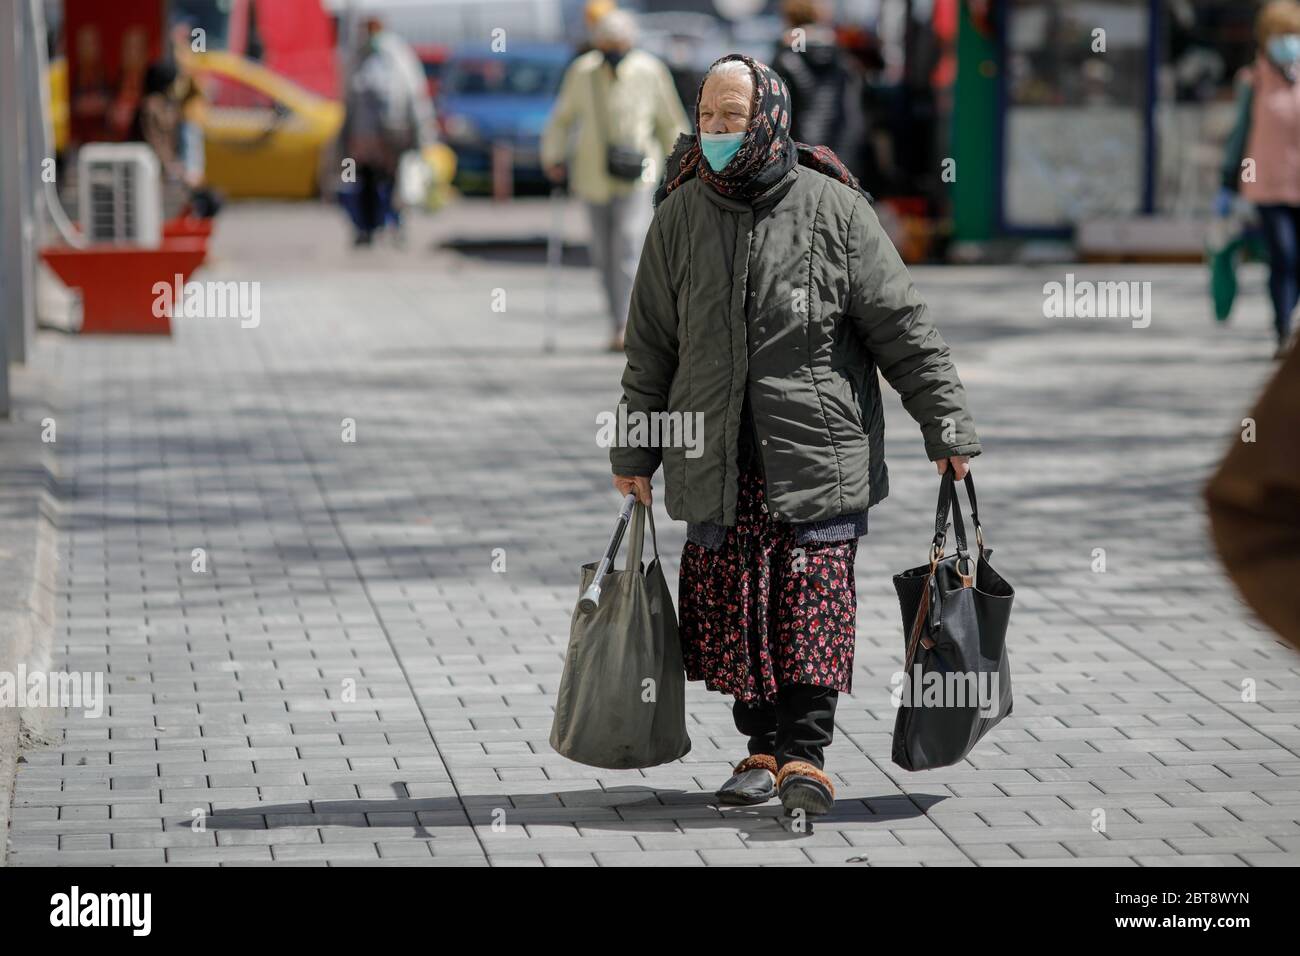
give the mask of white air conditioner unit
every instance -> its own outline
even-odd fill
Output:
[[[78,155],[79,218],[82,231],[88,242],[156,248],[161,244],[162,222],[162,195],[160,165],[153,151],[148,145],[139,143],[96,143],[83,146]]]

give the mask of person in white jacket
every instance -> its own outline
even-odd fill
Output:
[[[549,178],[559,183],[567,175],[571,191],[587,205],[591,228],[590,252],[606,294],[613,332],[609,348],[621,352],[633,281],[641,248],[652,215],[651,194],[663,171],[665,159],[678,135],[690,131],[687,118],[666,65],[649,53],[635,48],[636,25],[631,13],[615,9],[596,21],[592,29],[594,49],[577,57],[566,70],[556,102],[541,140],[541,158]]]
[[[342,135],[344,155],[354,161],[360,188],[356,244],[368,246],[374,233],[390,223],[400,233],[400,215],[395,204],[398,171],[403,153],[419,151],[436,140],[434,114],[422,68],[413,50],[400,36],[385,30],[379,18],[370,18],[365,22],[364,39],[358,59],[348,77],[346,89],[346,112]]]

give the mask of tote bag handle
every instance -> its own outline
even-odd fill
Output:
[[[649,521],[653,554],[655,559],[659,559],[656,534],[652,510],[637,502],[635,506],[626,560],[626,571],[639,571],[643,556],[644,538],[644,530],[647,517]]]
[[[578,608],[584,613],[591,613],[598,608],[604,578],[614,566],[615,559],[624,534],[630,523],[633,532],[628,549],[627,570],[639,570],[643,549],[645,515],[649,511],[652,543],[656,561],[659,557],[653,515],[651,511],[638,503],[635,494],[627,494],[624,499],[613,534],[597,567],[591,583],[580,599]]]

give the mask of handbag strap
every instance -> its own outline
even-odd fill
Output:
[[[978,514],[976,492],[972,472],[968,471],[964,481],[970,506],[970,512],[973,525],[975,529],[980,560],[983,560],[984,542]]]
[[[950,473],[946,470],[940,479],[940,487],[936,505],[934,535],[934,545],[941,550],[943,543],[946,539],[948,517],[951,505]]]
[[[952,515],[959,553],[966,553],[966,538],[964,522],[962,520],[959,502],[956,494],[953,474],[951,466],[941,476],[937,505],[932,555],[937,556],[942,555],[946,541],[949,515]]]
[[[924,634],[926,621],[933,616],[932,626],[937,627],[940,610],[937,600],[937,582],[935,570],[938,557],[942,555],[947,533],[948,518],[951,513],[959,560],[956,569],[963,587],[973,587],[973,569],[967,546],[966,531],[951,465],[942,475],[936,511],[935,534],[931,556],[931,569],[924,582],[921,599],[911,627],[905,658],[904,672],[910,674],[918,647],[932,647],[935,642]],[[971,509],[971,516],[976,532],[979,549],[978,559],[983,560],[983,538],[978,516],[973,478],[969,470],[964,480]],[[964,563],[968,572],[961,571]]]
[[[923,639],[924,625],[930,610],[932,588],[936,577],[932,573],[927,576],[923,586],[922,595],[912,626],[905,657],[904,673],[910,675],[916,652]],[[926,646],[933,646],[933,642],[929,642]]]
[[[968,554],[967,540],[965,524],[963,520],[959,497],[956,490],[956,483],[950,466],[945,476],[948,480],[947,485],[951,500],[952,519],[958,554],[963,557]]]
[[[936,509],[934,554],[941,556],[946,539],[948,518],[951,511],[958,552],[964,556],[967,552],[967,538],[951,465],[943,474]],[[964,481],[969,502],[972,523],[975,529],[979,556],[983,558],[984,542],[972,472],[968,471]]]
[[[660,559],[657,544],[657,536],[655,528],[652,509],[648,508],[638,501],[635,505],[631,527],[631,534],[628,544],[626,564],[626,571],[640,571],[643,555],[645,526],[648,515],[651,536],[652,547],[655,559]]]
[[[974,583],[974,569],[968,549],[965,527],[962,517],[959,499],[956,492],[955,478],[949,485],[951,492],[951,501],[956,542],[957,559],[954,568],[964,588],[972,587]]]

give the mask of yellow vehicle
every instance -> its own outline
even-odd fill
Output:
[[[69,135],[70,118],[69,113],[67,60],[62,56],[49,62],[47,78],[49,97],[50,119],[54,137],[54,145],[56,153],[62,153],[66,147]]]
[[[205,97],[194,104],[195,118],[204,130],[207,183],[226,197],[309,198],[317,195],[320,182],[338,182],[338,167],[333,167],[335,143],[343,121],[343,107],[339,102],[320,96],[249,59],[221,50],[187,56],[183,68],[194,76]],[[62,153],[68,138],[67,60],[60,58],[51,63],[47,80],[57,149]],[[455,168],[455,153],[443,143],[428,146],[422,154],[433,174],[428,206],[435,209],[449,199]]]
[[[248,59],[220,50],[190,56],[184,67],[194,76],[205,97],[198,119],[204,132],[207,184],[228,197],[307,198],[316,195],[320,173],[331,152],[343,120],[342,104],[319,96]]]
[[[185,68],[194,76],[205,95],[199,120],[205,135],[207,183],[228,197],[307,198],[316,195],[322,175],[332,176],[331,182],[338,183],[339,168],[325,168],[334,161],[334,145],[343,121],[343,107],[339,102],[318,96],[286,78],[240,56],[217,51],[189,56]],[[455,170],[455,153],[441,142],[425,148],[423,157],[433,173],[428,206],[435,209],[447,200]]]

